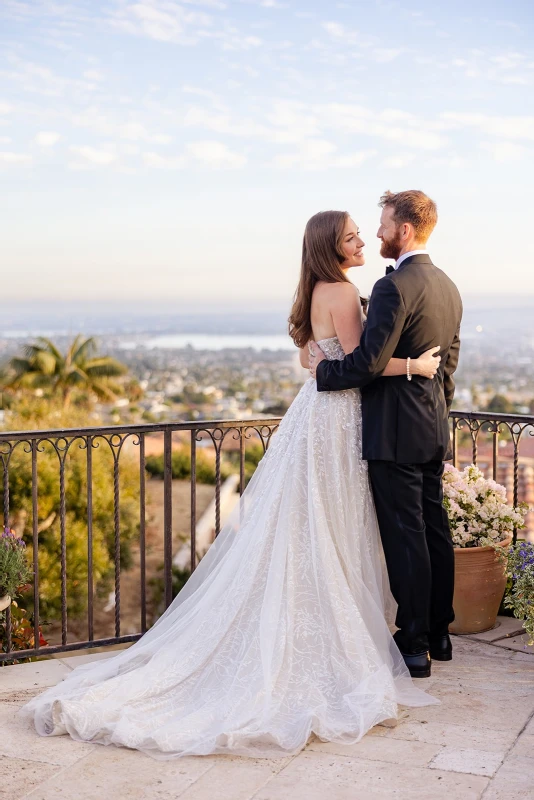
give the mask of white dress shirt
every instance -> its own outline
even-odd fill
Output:
[[[407,252],[400,256],[397,260],[394,267],[395,270],[399,268],[399,267],[407,258],[415,255],[424,254],[428,254],[428,250],[424,249],[416,250]]]

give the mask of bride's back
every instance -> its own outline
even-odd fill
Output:
[[[315,341],[331,338],[336,336],[336,332],[332,316],[331,309],[334,298],[336,284],[327,283],[322,280],[316,284],[313,291],[311,305],[310,316],[313,335]]]
[[[363,325],[362,311],[358,289],[349,281],[328,283],[320,280],[313,289],[310,314],[310,318],[314,341],[319,341],[335,337],[339,339],[345,352],[350,352],[358,345]]]

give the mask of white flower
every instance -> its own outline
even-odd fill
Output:
[[[461,471],[449,465],[445,465],[443,480],[444,496],[446,500],[453,541],[456,546],[481,546],[503,540],[513,528],[523,528],[526,511],[522,508],[516,509],[508,504],[507,499],[506,488],[491,479],[485,479],[482,472],[473,464]]]

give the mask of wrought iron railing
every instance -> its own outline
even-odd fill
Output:
[[[513,482],[512,499],[513,505],[517,506],[519,499],[519,454],[521,440],[525,434],[534,438],[534,416],[480,412],[469,412],[451,411],[450,415],[452,427],[453,455],[453,464],[458,466],[459,458],[459,442],[461,433],[465,432],[468,436],[471,453],[470,461],[476,465],[479,459],[479,453],[480,435],[489,437],[491,441],[491,471],[493,480],[497,480],[500,460],[499,446],[503,436],[507,436],[512,444]],[[514,542],[518,532],[514,531]]]
[[[39,646],[39,589],[40,579],[38,558],[34,557],[33,604],[34,647],[23,650],[12,650],[10,609],[7,610],[5,652],[0,652],[0,662],[17,659],[134,641],[147,630],[146,539],[146,470],[145,441],[150,434],[163,434],[163,579],[165,608],[172,602],[172,465],[173,433],[189,433],[191,458],[190,499],[190,537],[191,571],[196,567],[197,481],[197,443],[208,437],[215,451],[215,536],[219,532],[221,524],[220,496],[221,488],[221,455],[224,443],[230,437],[239,447],[239,492],[243,493],[245,485],[245,453],[247,442],[253,437],[261,443],[265,452],[279,423],[279,418],[256,420],[173,423],[0,433],[0,469],[3,479],[3,521],[6,528],[10,521],[10,464],[16,449],[21,448],[31,460],[32,512],[32,542],[34,555],[38,553],[39,530],[38,462],[45,445],[51,446],[57,455],[59,479],[59,523],[61,582],[61,644],[43,647]],[[107,443],[112,455],[114,554],[114,635],[106,638],[94,638],[93,538],[93,450]],[[77,447],[86,453],[87,549],[87,637],[85,641],[68,642],[67,585],[67,537],[66,460],[69,453]],[[121,578],[120,481],[121,455],[127,440],[138,449],[139,475],[140,631],[134,634],[121,634]]]
[[[172,470],[173,434],[188,433],[191,459],[190,488],[190,554],[191,572],[195,569],[197,558],[196,538],[197,516],[197,444],[207,438],[215,452],[215,536],[221,528],[221,459],[224,445],[231,439],[239,455],[239,493],[245,489],[245,459],[247,443],[254,437],[266,450],[281,418],[251,420],[173,423],[0,433],[0,471],[3,478],[3,515],[5,527],[10,524],[10,465],[14,453],[21,448],[31,462],[31,520],[34,561],[33,602],[33,646],[21,651],[12,649],[10,610],[7,610],[5,651],[0,653],[0,662],[135,641],[147,630],[146,517],[146,437],[163,433],[163,587],[165,608],[172,602],[172,523],[173,519]],[[40,578],[37,554],[39,545],[39,504],[38,481],[39,455],[45,446],[52,447],[58,461],[59,499],[59,545],[61,597],[61,643],[44,646],[39,645],[39,610]],[[94,620],[93,531],[93,451],[103,444],[108,446],[112,456],[110,479],[113,483],[114,636],[95,637]],[[85,452],[87,551],[87,638],[81,641],[68,641],[67,582],[67,529],[66,472],[67,456],[75,447]],[[127,442],[136,449],[139,471],[139,632],[124,634],[121,630],[121,526],[120,515],[121,493],[121,457]],[[492,443],[492,476],[497,479],[500,459],[499,437],[507,434],[513,448],[513,503],[518,503],[520,442],[524,434],[534,436],[534,416],[505,415],[476,412],[472,413],[453,411],[451,416],[454,463],[459,463],[461,439],[467,437],[472,462],[477,464],[480,436],[489,436]]]

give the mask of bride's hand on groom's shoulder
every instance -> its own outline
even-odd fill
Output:
[[[411,371],[413,375],[419,375],[423,377],[431,379],[434,378],[441,362],[441,357],[437,354],[440,349],[439,345],[428,350],[419,357],[419,358],[411,360]]]
[[[316,373],[317,367],[320,362],[325,359],[324,353],[321,349],[315,342],[312,341],[308,343],[309,357],[309,367],[310,375],[316,380]]]

